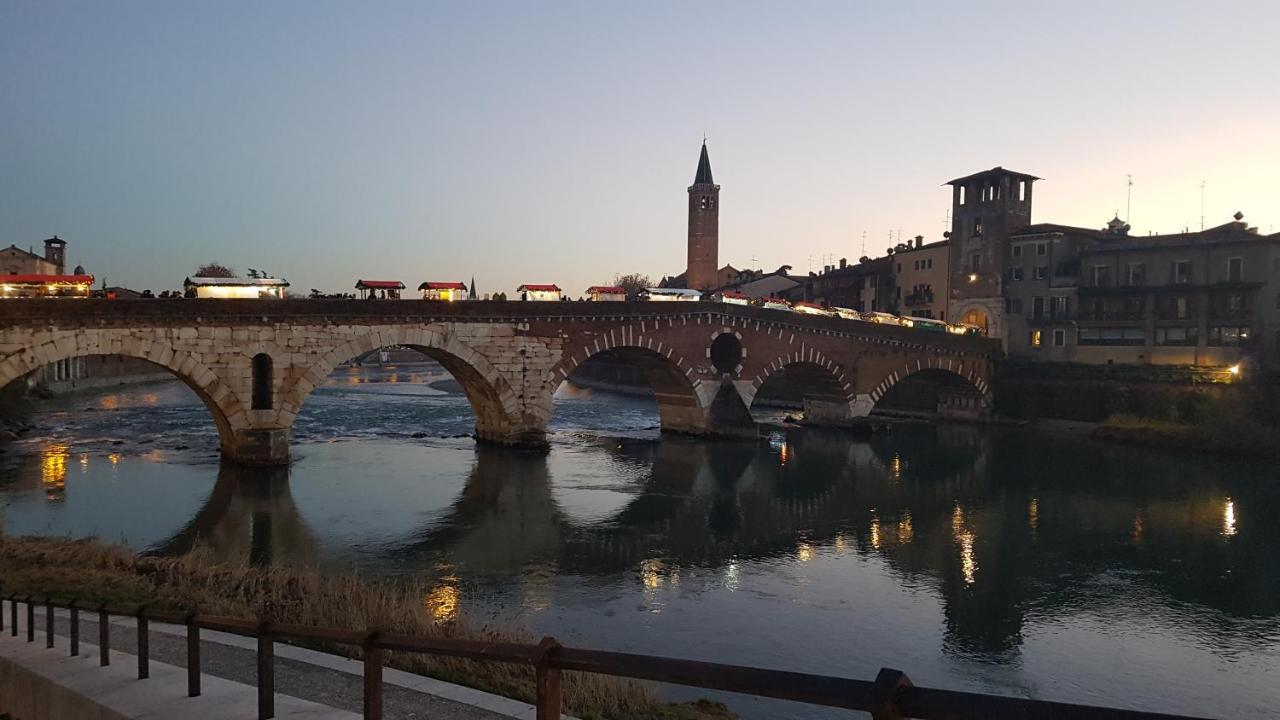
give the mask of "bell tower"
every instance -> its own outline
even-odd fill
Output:
[[[718,256],[718,220],[720,187],[714,183],[706,144],[704,139],[694,181],[688,189],[689,202],[688,209],[688,250],[685,286],[690,289],[709,290],[717,286]]]
[[[55,235],[55,236],[44,241],[45,251],[45,259],[56,266],[56,274],[64,274],[65,270],[65,252],[66,242]]]

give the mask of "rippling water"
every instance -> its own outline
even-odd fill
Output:
[[[37,431],[0,455],[0,498],[5,532],[97,536],[155,552],[180,553],[201,542],[231,561],[303,563],[433,580],[426,602],[436,614],[515,623],[573,644],[869,678],[883,665],[905,670],[918,684],[1222,717],[1271,718],[1280,699],[1280,478],[1272,467],[1105,445],[1077,437],[956,426],[904,428],[866,442],[827,432],[787,429],[755,443],[660,437],[652,401],[576,391],[557,397],[550,454],[545,457],[477,446],[465,436],[473,425],[465,397],[431,388],[440,371],[424,366],[340,369],[307,403],[295,429],[295,463],[286,470],[252,470],[219,465],[216,432],[200,401],[178,382],[61,398],[41,408]],[[732,707],[750,717],[836,717],[804,706],[730,697]]]

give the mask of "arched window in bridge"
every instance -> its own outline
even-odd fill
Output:
[[[253,410],[271,409],[273,404],[273,362],[270,356],[264,352],[254,356],[252,360],[252,402],[251,406]]]

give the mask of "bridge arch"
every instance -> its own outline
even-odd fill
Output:
[[[846,423],[855,417],[864,414],[856,404],[855,385],[856,376],[852,369],[848,372],[839,364],[828,358],[820,351],[812,350],[802,355],[794,354],[781,356],[762,368],[757,380],[752,380],[751,399],[752,403],[766,385],[772,386],[786,384],[787,390],[798,396],[802,403],[805,421],[812,424],[835,425]]]
[[[595,358],[611,356],[622,362],[640,369],[654,392],[662,431],[702,434],[708,431],[710,423],[708,415],[720,384],[702,382],[693,378],[695,366],[676,349],[642,333],[624,332],[615,340],[608,336],[593,342],[591,346],[566,347],[561,360],[550,370],[548,384],[551,392],[546,394],[547,413],[550,417],[552,398],[556,389],[580,366]]]
[[[250,428],[244,408],[236,394],[217,374],[189,352],[173,346],[169,338],[140,339],[134,331],[108,329],[85,329],[73,334],[66,334],[9,356],[0,361],[0,389],[48,365],[75,358],[97,356],[120,356],[143,360],[168,371],[190,388],[208,409],[218,432],[221,453],[227,457],[235,459],[239,445],[237,433]]]
[[[519,399],[504,377],[485,356],[469,345],[441,328],[395,325],[373,329],[344,341],[318,354],[316,359],[304,368],[297,368],[292,379],[276,380],[286,384],[276,393],[280,400],[279,421],[282,425],[291,426],[302,406],[314,390],[325,381],[338,365],[383,347],[400,346],[415,350],[440,363],[456,380],[470,403],[476,422],[476,437],[481,440],[514,445],[537,445],[546,443],[539,425],[525,417]]]
[[[932,414],[973,419],[987,419],[991,412],[991,393],[985,370],[976,364],[952,358],[931,358],[907,364],[891,372],[871,391],[870,396],[877,411],[895,411]]]

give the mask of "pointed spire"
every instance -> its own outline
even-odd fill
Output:
[[[704,137],[699,161],[695,177],[694,184],[714,184],[705,138]]]
[[[470,285],[469,286],[469,300],[477,300],[478,298],[476,289],[474,276],[472,276]]]

